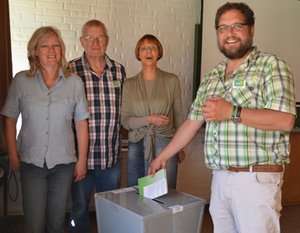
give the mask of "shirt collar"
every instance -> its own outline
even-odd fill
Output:
[[[38,69],[35,75],[35,79],[36,78],[39,80],[43,81],[43,80],[40,69]],[[64,74],[61,67],[60,69],[59,67],[58,80],[59,80],[63,78],[65,78]]]
[[[63,72],[61,68],[59,70],[58,79],[53,87],[51,87],[52,92],[53,91],[59,87],[63,79],[65,79],[64,73]],[[44,83],[44,81],[42,77],[40,69],[39,71],[38,69],[34,77],[38,80],[39,83],[42,88],[46,87]]]
[[[257,47],[253,47],[252,51],[251,52],[248,56],[245,61],[246,62],[249,64],[252,63],[250,64],[254,64],[258,57],[259,53],[257,49]]]
[[[246,68],[247,66],[252,65],[254,64],[259,54],[259,53],[256,46],[255,46],[243,62],[237,69],[237,70]],[[217,73],[219,77],[223,77],[225,73],[227,60],[229,59],[225,58],[224,60],[217,65],[213,71],[213,73]],[[235,70],[234,74],[236,72]]]
[[[91,69],[88,63],[87,56],[86,58],[86,54],[84,51],[82,58],[83,56],[83,63],[86,68],[90,70]],[[104,58],[106,62],[106,67],[107,65],[109,69],[110,68],[113,66],[111,61],[107,54],[104,54]]]

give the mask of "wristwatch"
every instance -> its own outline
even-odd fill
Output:
[[[238,106],[233,106],[231,117],[231,119],[233,122],[234,123],[239,123],[241,120],[241,113],[242,107]]]

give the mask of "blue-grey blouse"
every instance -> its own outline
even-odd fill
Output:
[[[73,75],[70,77],[66,78],[60,69],[58,80],[49,90],[46,86],[39,71],[35,76],[30,78],[26,76],[26,71],[19,72],[14,78],[10,86],[6,101],[1,113],[8,117],[17,119],[21,113],[22,119],[22,125],[17,140],[17,150],[21,161],[43,167],[45,162],[49,169],[59,164],[66,164],[76,162],[75,146],[74,135],[72,127],[72,120],[77,121],[83,120],[89,117],[88,107],[83,82],[78,76]]]

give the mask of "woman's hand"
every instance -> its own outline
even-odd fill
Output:
[[[148,120],[149,124],[153,125],[157,127],[160,127],[168,125],[170,122],[170,118],[166,116],[162,115],[158,115],[152,114],[154,115],[148,115]]]
[[[87,169],[86,163],[87,162],[83,161],[78,160],[75,166],[74,177],[74,181],[76,182],[81,180],[85,178]]]
[[[20,160],[18,156],[17,155],[15,156],[9,156],[9,168],[13,171],[19,171],[20,169]]]
[[[185,157],[185,152],[182,150],[178,152],[178,162],[179,164],[183,162],[184,161],[186,156]]]

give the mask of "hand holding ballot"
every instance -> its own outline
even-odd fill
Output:
[[[165,194],[168,193],[168,187],[166,173],[166,169],[163,169],[154,174],[154,176],[146,176],[138,179],[138,186],[139,194],[142,196],[152,199],[156,198]]]
[[[156,172],[160,170],[161,169],[165,169],[167,165],[167,162],[164,160],[162,160],[158,158],[157,158],[153,160],[150,165],[148,169],[148,174],[149,176],[153,176],[155,173]]]

